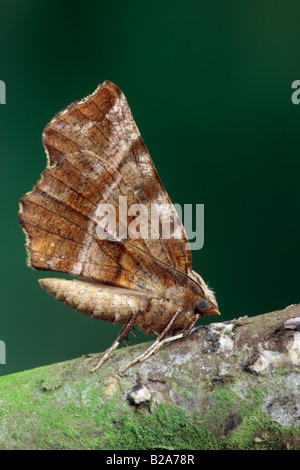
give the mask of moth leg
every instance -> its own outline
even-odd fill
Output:
[[[195,320],[190,324],[188,328],[186,328],[183,332],[173,336],[170,336],[160,341],[156,346],[151,353],[148,353],[142,360],[141,358],[141,362],[145,360],[152,354],[156,353],[161,347],[163,345],[166,343],[174,341],[185,337],[189,335],[193,329],[194,326],[200,317],[200,316],[201,315],[197,314]]]
[[[119,335],[112,345],[106,352],[105,354],[99,362],[91,371],[92,373],[99,369],[112,353],[126,337],[131,331],[138,316],[141,313],[142,309],[139,309],[139,311],[133,315],[133,316],[129,322],[125,325],[124,326],[120,332]]]
[[[131,361],[119,371],[122,374],[130,367],[138,362],[141,362],[145,360],[158,350],[164,342],[172,341],[174,339],[178,339],[182,337],[183,333],[179,335],[167,338],[163,343],[163,340],[171,328],[173,324],[180,314],[181,314],[182,310],[180,307],[176,312],[175,314],[165,328],[151,346],[139,356]]]
[[[183,334],[182,332],[183,336],[184,337],[188,336],[192,331],[194,327],[201,315],[196,313],[195,318],[186,330],[184,330]]]

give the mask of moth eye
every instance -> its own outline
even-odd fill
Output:
[[[206,300],[203,299],[199,302],[198,307],[198,308],[202,310],[206,308],[208,304]]]

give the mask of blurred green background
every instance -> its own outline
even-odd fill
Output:
[[[292,82],[300,78],[300,34],[299,25],[300,5],[298,1],[176,1],[89,1],[81,2],[0,0],[0,79],[6,81],[7,105],[0,105],[1,195],[1,296],[0,338],[6,345],[6,364],[0,364],[1,375],[106,349],[117,336],[120,326],[94,321],[57,302],[38,286],[37,278],[49,276],[26,267],[25,239],[17,220],[18,199],[35,184],[46,165],[46,158],[41,142],[42,130],[51,118],[65,106],[91,93],[105,78],[115,82],[126,95],[136,121],[164,184],[173,202],[205,204],[205,242],[202,250],[193,252],[193,266],[216,291],[223,321],[246,315],[251,316],[282,308],[299,301],[299,172],[300,168],[299,147],[300,107],[291,103]],[[146,337],[140,332],[132,342],[145,341]]]

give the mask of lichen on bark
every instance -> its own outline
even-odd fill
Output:
[[[282,310],[250,318],[244,317],[227,322],[214,323],[197,328],[188,338],[166,345],[154,356],[128,370],[124,376],[119,376],[119,370],[131,359],[142,352],[149,345],[143,344],[117,350],[111,359],[97,373],[91,374],[90,370],[99,360],[98,354],[0,377],[0,449],[180,449],[300,449],[300,366],[299,327],[300,305],[294,305]]]

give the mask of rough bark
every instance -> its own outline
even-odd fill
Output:
[[[118,372],[121,367],[147,347],[149,343],[120,349],[114,352],[110,360],[96,373],[91,374],[90,369],[99,361],[99,355],[86,356],[73,360],[6,376],[0,377],[0,449],[170,449],[300,449],[300,333],[299,329],[300,305],[294,305],[279,311],[250,318],[246,317],[198,328],[188,338],[166,345],[154,356],[130,369],[121,377]]]

